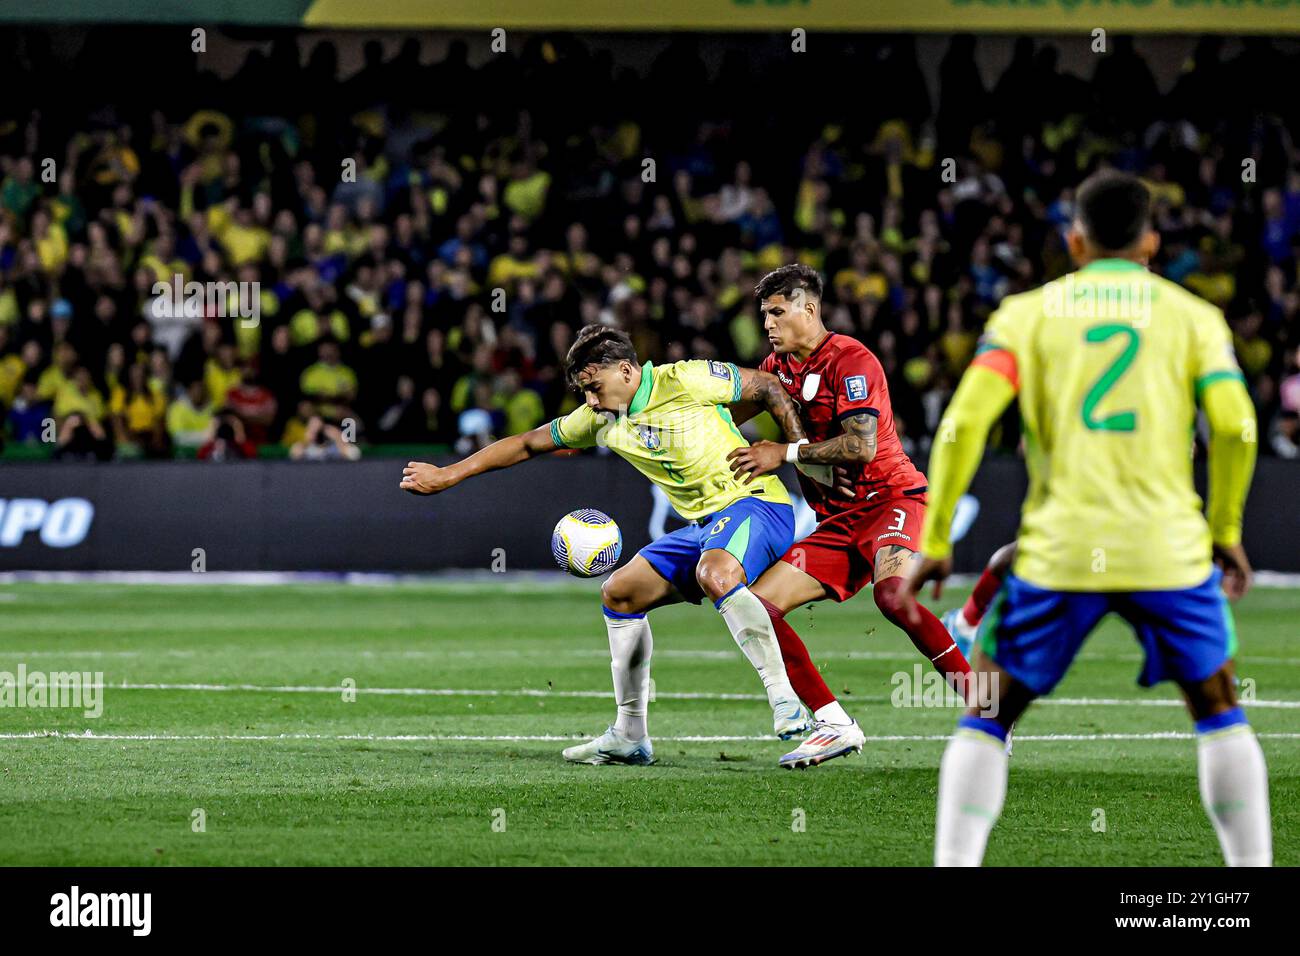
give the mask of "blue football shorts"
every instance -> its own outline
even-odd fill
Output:
[[[748,584],[752,585],[793,543],[795,520],[791,504],[768,502],[756,497],[741,499],[708,516],[665,535],[637,552],[689,602],[699,604],[704,596],[695,576],[696,567],[704,551],[722,549],[733,555],[743,566]]]
[[[977,640],[985,655],[1039,696],[1049,693],[1061,680],[1088,636],[1105,615],[1113,611],[1130,624],[1144,652],[1144,663],[1137,681],[1146,688],[1168,679],[1193,684],[1207,679],[1235,655],[1237,642],[1233,617],[1220,587],[1221,573],[1217,567],[1206,580],[1196,587],[1176,590],[1117,592],[1067,592],[1040,588],[1009,574],[979,625]]]

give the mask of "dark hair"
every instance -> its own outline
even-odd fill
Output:
[[[591,324],[582,328],[567,354],[565,361],[565,371],[566,379],[572,387],[577,387],[577,377],[584,370],[593,366],[604,367],[626,360],[635,365],[639,364],[635,348],[628,334],[620,330],[599,324]]]
[[[792,263],[781,267],[765,275],[754,288],[755,297],[760,300],[777,295],[790,299],[796,289],[801,289],[808,295],[820,300],[823,292],[823,281],[819,272],[812,267],[799,263]]]
[[[1088,239],[1105,251],[1116,252],[1126,250],[1137,241],[1149,225],[1151,199],[1149,191],[1139,178],[1130,174],[1109,170],[1093,174],[1082,183],[1077,194],[1077,217]]]

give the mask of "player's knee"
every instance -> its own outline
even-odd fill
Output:
[[[716,601],[723,597],[740,584],[744,583],[743,570],[735,560],[725,551],[710,551],[701,557],[696,569],[696,580],[705,594],[711,599]]]
[[[637,613],[641,610],[634,591],[618,574],[613,574],[601,584],[601,595],[604,606],[615,613],[624,614]]]
[[[905,580],[900,577],[892,577],[876,583],[873,587],[873,597],[877,606],[886,617],[892,619],[900,617],[902,612],[902,592],[906,585]]]

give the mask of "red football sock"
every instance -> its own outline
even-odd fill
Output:
[[[1002,578],[993,572],[990,568],[986,567],[982,573],[972,593],[963,607],[962,614],[967,624],[972,625],[978,624],[1002,584]]]
[[[873,590],[875,601],[888,620],[907,633],[916,648],[929,659],[935,668],[955,690],[965,698],[969,682],[967,678],[971,668],[938,618],[923,605],[916,604],[919,617],[917,625],[910,624],[902,612],[900,594],[907,585],[902,577],[891,577],[875,584]]]
[[[804,644],[792,627],[785,621],[783,611],[760,597],[759,599],[767,610],[777,637],[790,683],[802,701],[814,712],[836,700],[834,695],[821,677]]]

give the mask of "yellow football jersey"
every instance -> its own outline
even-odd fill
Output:
[[[706,517],[743,498],[756,495],[769,502],[790,503],[789,494],[775,475],[763,475],[746,486],[732,474],[726,454],[748,444],[733,422],[726,405],[740,400],[740,373],[734,364],[696,359],[655,368],[651,362],[644,363],[640,385],[625,415],[614,417],[598,414],[585,404],[551,423],[551,435],[557,446],[571,448],[607,446],[662,489],[678,513],[690,521]]]
[[[1211,535],[1193,484],[1192,445],[1198,394],[1209,383],[1224,376],[1240,377],[1227,324],[1219,310],[1179,286],[1127,260],[1107,258],[1033,291],[1006,298],[987,324],[976,362],[1002,372],[1017,386],[1030,488],[1023,507],[1015,575],[1045,589],[1094,591],[1182,589],[1200,584],[1211,571]]]

